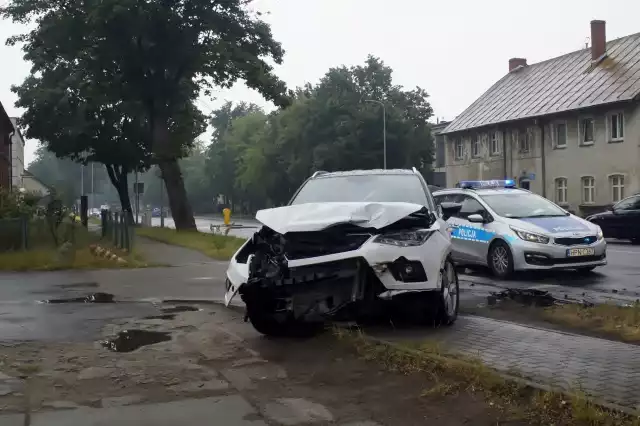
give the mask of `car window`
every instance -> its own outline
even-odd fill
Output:
[[[434,197],[436,206],[438,206],[443,202],[458,202],[460,198],[460,194],[442,194]]]
[[[479,214],[484,217],[486,211],[484,207],[474,198],[470,196],[464,196],[462,200],[462,206],[457,216],[458,217],[466,219],[469,216],[473,214]]]
[[[635,197],[630,197],[623,200],[614,205],[614,209],[617,210],[636,210],[640,209],[640,196],[633,196]]]
[[[291,203],[292,205],[308,203],[331,202],[407,202],[429,207],[426,192],[419,178],[412,174],[372,174],[368,175],[349,175],[322,177],[308,180],[295,196]]]
[[[550,201],[542,197],[529,192],[517,191],[508,191],[496,193],[481,195],[482,200],[498,215],[509,218],[551,217],[567,216],[567,212]]]

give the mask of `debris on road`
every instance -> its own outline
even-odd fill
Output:
[[[495,292],[488,296],[487,301],[489,305],[493,305],[502,300],[509,299],[527,306],[548,307],[561,302],[555,298],[547,291],[532,289],[507,289],[500,292]]]

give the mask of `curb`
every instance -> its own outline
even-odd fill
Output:
[[[551,392],[563,395],[570,399],[577,398],[581,398],[595,405],[597,405],[612,411],[617,411],[635,417],[640,417],[640,410],[631,408],[606,401],[600,398],[592,397],[588,395],[580,395],[557,387],[504,373],[489,367],[504,379],[524,386],[540,390],[547,392]],[[393,348],[414,355],[418,355],[420,351],[400,345],[390,341],[370,336],[363,332],[362,337],[368,341]],[[348,327],[340,327],[346,329]]]

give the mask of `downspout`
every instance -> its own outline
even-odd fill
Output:
[[[541,119],[539,122],[539,126],[541,133],[541,170],[542,192],[542,196],[546,198],[546,167],[545,144],[545,134],[544,123]]]

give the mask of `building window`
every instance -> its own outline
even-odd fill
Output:
[[[445,145],[444,136],[440,135],[436,135],[436,167],[440,168],[445,166]]]
[[[614,113],[609,115],[608,122],[609,141],[619,141],[623,140],[624,136],[624,117],[623,113]]]
[[[584,118],[579,120],[579,128],[580,144],[584,146],[585,145],[592,145],[594,142],[594,120],[591,118]]]
[[[493,155],[497,155],[501,153],[500,135],[498,131],[494,131],[490,133],[491,143],[490,141],[491,150],[491,154]]]
[[[559,122],[553,124],[553,143],[556,148],[566,148],[567,144],[567,127],[566,122]]]
[[[555,181],[555,199],[556,203],[561,204],[567,204],[567,178],[556,178]]]
[[[620,175],[611,175],[610,178],[611,193],[612,197],[612,202],[617,202],[623,199],[625,190],[624,185],[624,176]]]
[[[526,131],[522,132],[517,131],[514,133],[518,139],[519,145],[519,153],[526,153],[530,152],[534,134],[532,129],[526,129]]]
[[[464,141],[460,138],[455,140],[455,158],[459,160],[464,158]]]
[[[471,139],[472,157],[479,157],[480,155],[480,138],[478,134],[474,134]]]
[[[593,204],[595,201],[595,181],[594,177],[582,177],[582,204]]]

